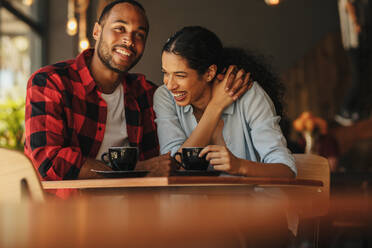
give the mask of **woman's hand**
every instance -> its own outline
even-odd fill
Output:
[[[234,156],[227,148],[228,147],[217,145],[209,145],[202,150],[199,155],[201,157],[207,154],[206,158],[214,168],[216,170],[224,171],[229,173],[232,174],[239,174],[239,171],[241,166],[240,159]]]
[[[247,73],[242,69],[238,71],[236,66],[231,65],[225,74],[219,74],[216,78],[213,83],[212,96],[210,103],[223,109],[224,109],[236,100],[242,95],[251,87],[250,78],[250,73]]]

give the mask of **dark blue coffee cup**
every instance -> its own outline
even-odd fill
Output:
[[[189,170],[198,170],[202,171],[207,170],[209,165],[209,161],[206,160],[206,155],[202,156],[204,157],[199,157],[200,152],[205,148],[203,147],[185,147],[187,148],[182,148],[182,152],[176,152],[174,156],[175,159],[178,156],[180,156],[182,162],[178,164],[184,168],[184,169]]]

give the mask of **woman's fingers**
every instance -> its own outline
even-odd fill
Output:
[[[238,92],[237,91],[233,97],[232,97],[234,101],[241,97],[244,94],[252,87],[253,83],[249,83],[249,84],[244,85],[240,88]]]
[[[229,91],[229,95],[231,96],[235,95],[235,94],[241,87],[245,85],[244,79],[247,73],[242,69],[240,69],[236,74],[234,79],[232,85],[231,89]]]
[[[209,152],[206,156],[206,160],[210,161],[210,160],[218,158],[221,158],[225,156],[226,154],[225,155],[223,151],[215,151],[213,152]]]
[[[251,81],[250,80],[250,74],[248,71],[238,82],[237,80],[235,84],[234,82],[234,86],[231,90],[229,94],[233,97],[234,100],[236,100],[242,96],[245,92],[249,90],[252,85]]]
[[[199,154],[199,157],[201,157],[210,152],[214,151],[218,151],[220,150],[222,146],[214,145],[209,145],[203,149],[202,150]]]
[[[210,145],[206,147],[200,152],[199,157],[206,155],[206,160],[209,161],[210,165],[212,165],[214,169],[218,170],[227,171],[231,169],[231,168],[229,152],[225,146],[214,145]]]
[[[237,70],[235,65],[230,65],[228,68],[224,78],[225,84],[225,90],[227,90],[231,89],[233,83],[236,75],[236,70]]]

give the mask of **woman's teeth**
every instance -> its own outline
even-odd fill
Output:
[[[181,97],[187,94],[185,93],[173,93],[173,96],[176,97]]]

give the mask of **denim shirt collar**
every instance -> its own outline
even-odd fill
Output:
[[[234,109],[234,107],[236,103],[234,102],[228,106],[223,112],[223,114],[225,114],[232,115],[234,112],[235,107]],[[191,104],[188,105],[181,108],[183,108],[183,112],[186,113],[190,111],[193,111],[193,108]]]

